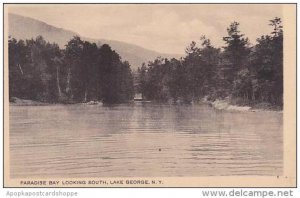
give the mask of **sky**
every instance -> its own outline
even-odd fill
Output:
[[[188,5],[176,4],[165,4],[161,5],[153,4],[136,4],[126,5],[96,4],[90,5],[82,4],[72,5],[68,4],[50,5],[38,5],[21,4],[17,5],[9,5],[8,12],[25,16],[40,20],[57,27],[74,31],[83,36],[98,39],[116,40],[134,44],[162,53],[183,54],[187,46],[193,41],[199,41],[200,37],[204,35],[211,40],[212,44],[217,47],[223,47],[225,44],[222,38],[227,35],[227,28],[231,22],[236,21],[240,23],[240,31],[250,39],[251,44],[255,44],[258,37],[271,33],[272,29],[269,25],[269,20],[275,17],[282,17],[282,7],[278,4],[258,4],[260,5],[248,4],[237,5],[229,4],[218,5],[206,4],[192,4]]]

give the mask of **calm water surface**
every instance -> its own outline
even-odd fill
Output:
[[[122,177],[130,176],[135,177],[162,176],[210,176],[233,175],[282,175],[283,167],[283,153],[282,132],[283,128],[282,113],[276,112],[233,112],[216,110],[206,105],[192,106],[180,106],[145,104],[120,105],[108,107],[97,105],[78,105],[22,106],[10,106],[10,170],[12,178],[49,177]]]

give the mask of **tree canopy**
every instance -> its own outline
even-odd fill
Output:
[[[65,50],[59,49],[58,45],[49,43],[40,36],[34,39],[24,41],[11,38],[9,40],[9,84],[10,98],[14,97],[49,102],[85,102],[93,100],[102,101],[106,103],[120,103],[132,100],[134,94],[132,73],[128,62],[122,61],[120,56],[107,45],[105,44],[99,47],[94,43],[83,41],[77,36],[71,39],[67,44]]]
[[[258,39],[256,45],[250,46],[249,40],[244,34],[239,31],[239,22],[232,22],[227,29],[227,35],[223,37],[225,44],[223,48],[217,48],[212,45],[209,39],[204,36],[201,37],[199,42],[192,41],[190,45],[186,48],[186,56],[178,60],[172,58],[171,60],[160,58],[143,65],[138,70],[138,91],[142,93],[143,98],[147,100],[166,101],[179,101],[188,103],[198,101],[205,97],[211,100],[220,99],[227,97],[239,100],[245,104],[253,104],[262,102],[266,102],[272,105],[282,107],[283,102],[283,27],[281,23],[281,19],[276,17],[275,19],[269,21],[274,30],[269,35],[265,35]]]
[[[17,40],[9,37],[9,90],[10,98],[14,97],[49,102],[75,102],[102,101],[106,103],[120,103],[132,100],[135,93],[141,93],[143,99],[160,102],[170,101],[188,103],[199,101],[205,97],[210,100],[228,98],[235,99],[245,104],[254,104],[262,102],[281,107],[283,106],[283,28],[280,17],[268,21],[273,30],[269,35],[264,35],[257,39],[257,43],[251,47],[247,37],[240,31],[238,22],[232,22],[227,29],[227,34],[223,38],[225,45],[221,48],[214,47],[208,38],[202,35],[198,42],[194,41],[187,47],[185,56],[179,59],[168,59],[161,57],[143,64],[138,70],[135,76],[131,70],[129,62],[122,60],[118,53],[111,49],[109,45],[105,44],[101,46],[85,41],[76,36],[67,43],[65,49],[60,49],[57,44],[46,42],[40,35],[36,39],[24,40]]]

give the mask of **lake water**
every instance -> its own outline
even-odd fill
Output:
[[[10,106],[10,172],[12,178],[49,177],[125,177],[178,176],[212,176],[235,175],[282,175],[283,169],[283,123],[282,112],[234,112],[217,110],[205,105],[190,105],[182,106],[148,104],[119,105],[115,106],[85,105],[15,106]]]

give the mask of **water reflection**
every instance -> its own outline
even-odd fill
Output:
[[[151,104],[135,105],[131,104],[110,106],[84,105],[29,106],[10,106],[10,132],[11,176],[15,178],[26,177],[115,177],[133,176],[137,177],[156,176],[178,176],[241,175],[282,175],[282,114],[277,112],[238,112],[218,111],[205,105],[190,106],[155,105]]]

